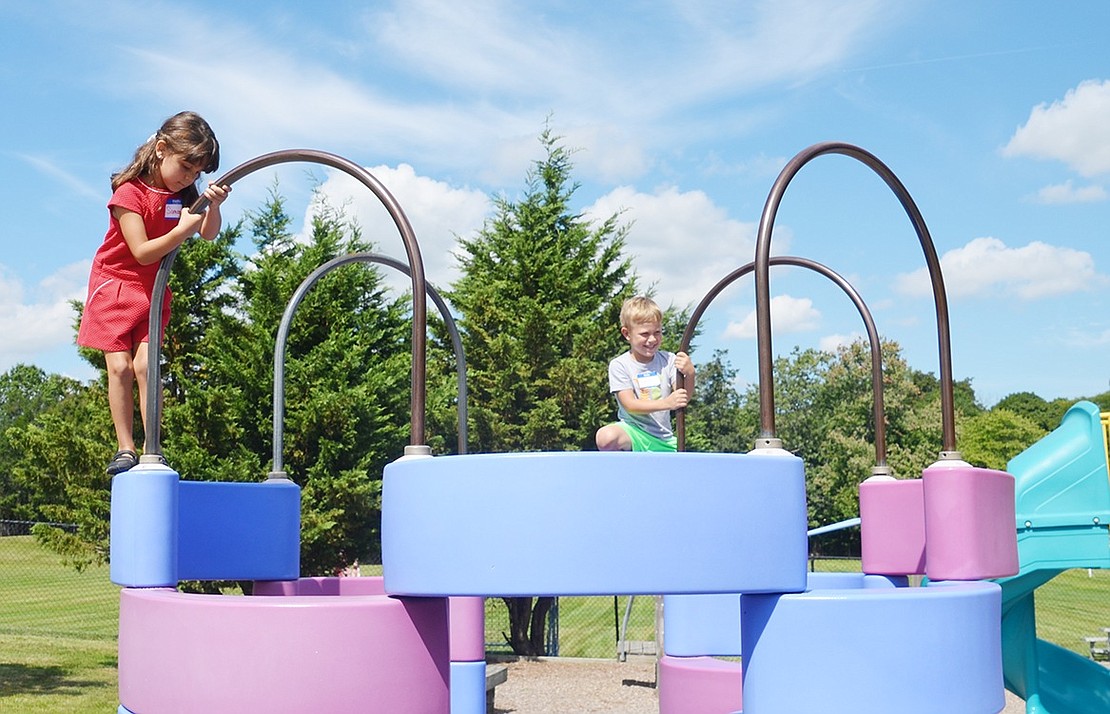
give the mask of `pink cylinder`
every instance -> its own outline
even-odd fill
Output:
[[[263,597],[184,594],[173,590],[143,590],[126,588],[121,591],[119,645],[119,687],[121,704],[130,711],[166,714],[221,711],[278,713],[289,712],[448,714],[449,708],[448,624],[446,598],[410,598],[379,595]]]
[[[660,714],[730,714],[742,711],[742,668],[740,663],[707,657],[677,657],[666,655],[659,660],[658,686]]]
[[[893,575],[924,574],[926,567],[926,539],[923,483],[921,479],[898,480],[888,477],[872,477],[860,484],[861,548],[862,572],[870,574]]]
[[[449,597],[448,601],[450,628],[450,661],[455,662],[464,662],[485,661],[485,600],[481,597]]]
[[[931,580],[975,580],[1014,576],[1019,570],[1017,547],[1015,505],[1015,480],[1009,473],[971,466],[962,462],[949,466],[941,462],[923,470],[925,524],[928,552],[926,573]]]

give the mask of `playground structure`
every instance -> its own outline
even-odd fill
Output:
[[[761,435],[749,454],[644,454],[552,453],[431,456],[423,441],[425,282],[417,244],[404,214],[385,188],[356,164],[318,151],[277,152],[231,170],[220,184],[280,161],[311,160],[346,171],[368,185],[391,213],[405,243],[413,287],[413,381],[411,445],[384,473],[382,531],[383,578],[299,578],[299,489],[276,466],[264,483],[238,484],[186,481],[160,462],[156,412],[141,465],[114,478],[112,488],[112,580],[120,585],[120,713],[140,714],[201,711],[484,712],[484,642],[473,604],[483,596],[665,594],[666,634],[659,681],[660,711],[768,714],[808,711],[997,713],[1003,706],[1002,682],[1049,714],[1110,711],[1110,702],[1090,702],[1110,685],[1035,640],[1031,591],[1055,569],[1108,566],[1106,524],[1110,517],[1105,438],[1085,451],[1082,494],[1065,514],[1053,490],[1073,491],[1074,459],[1048,466],[1075,439],[1059,437],[1004,472],[969,467],[956,452],[946,308],[938,261],[920,214],[893,174],[872,155],[846,144],[819,144],[799,154],[780,175],[763,214],[754,267],[759,330]],[[873,168],[891,186],[913,221],[930,267],[937,308],[944,441],[940,459],[918,479],[896,480],[880,470],[861,485],[862,574],[807,577],[805,481],[802,461],[783,449],[774,432],[768,276],[771,231],[778,202],[791,177],[809,160],[827,153],[846,154]],[[258,580],[255,596],[241,598],[180,593],[179,580]],[[632,542],[614,542],[608,524],[648,513],[662,528]],[[528,534],[536,519],[565,525],[539,562]],[[795,644],[801,636],[822,641],[823,663],[803,670]],[[1066,709],[1054,691],[1078,689],[1086,709]],[[743,668],[713,659],[709,655],[741,655]],[[928,575],[929,587],[907,587],[912,574]],[[1065,418],[1068,435],[1082,418]]]

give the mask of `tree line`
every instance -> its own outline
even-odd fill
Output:
[[[519,200],[494,196],[494,213],[475,237],[458,240],[459,279],[447,289],[436,286],[456,313],[467,363],[469,452],[592,450],[594,430],[616,416],[606,377],[608,360],[626,348],[618,330],[620,302],[642,290],[626,245],[629,228],[617,213],[596,224],[575,212],[571,154],[547,128],[539,137],[545,156],[532,164]],[[276,185],[266,201],[211,242],[191,241],[181,247],[171,275],[172,317],[164,341],[162,451],[184,479],[257,482],[270,470],[273,443],[272,404],[274,341],[286,304],[306,276],[332,257],[375,248],[343,211],[320,202],[307,241],[297,240]],[[378,563],[382,468],[401,454],[409,438],[411,296],[390,294],[379,268],[355,263],[327,274],[304,298],[290,327],[285,358],[284,469],[302,488],[302,573],[328,575],[357,561]],[[45,524],[34,535],[79,568],[107,559],[110,482],[102,466],[113,445],[102,355],[81,350],[99,376],[87,384],[22,364],[0,375],[0,518],[78,525],[75,533]],[[785,446],[805,460],[811,525],[822,525],[858,515],[858,485],[875,463],[869,346],[859,341],[832,352],[799,349],[775,361],[776,426]],[[908,366],[896,342],[882,342],[888,460],[898,478],[912,478],[936,459],[941,443],[939,383],[935,376]],[[1073,400],[1045,400],[1029,392],[1013,393],[988,410],[978,403],[969,380],[956,384],[958,445],[966,461],[996,469],[1053,428]],[[698,357],[698,392],[687,411],[686,444],[690,451],[749,451],[760,429],[757,386],[739,390],[726,352]],[[455,356],[444,324],[429,312],[426,441],[438,455],[457,451]],[[542,618],[551,599],[510,598],[513,650],[534,655],[543,642]],[[665,315],[665,349],[675,350],[689,315],[688,308],[670,307]],[[1110,410],[1110,392],[1087,397]],[[234,248],[248,238],[254,249],[248,257]]]

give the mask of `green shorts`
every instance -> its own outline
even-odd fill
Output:
[[[666,440],[648,433],[636,425],[621,421],[616,422],[628,435],[632,444],[632,452],[677,452],[677,437],[673,435]]]

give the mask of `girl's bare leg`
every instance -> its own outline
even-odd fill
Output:
[[[147,420],[147,387],[148,381],[147,377],[148,363],[148,342],[140,342],[135,348],[133,356],[133,364],[135,376],[135,381],[138,389],[140,412],[145,431]]]
[[[118,450],[135,450],[133,430],[133,419],[134,401],[133,392],[135,376],[133,359],[130,352],[122,351],[118,352],[105,352],[105,358],[107,373],[108,397],[110,412],[117,438]]]

